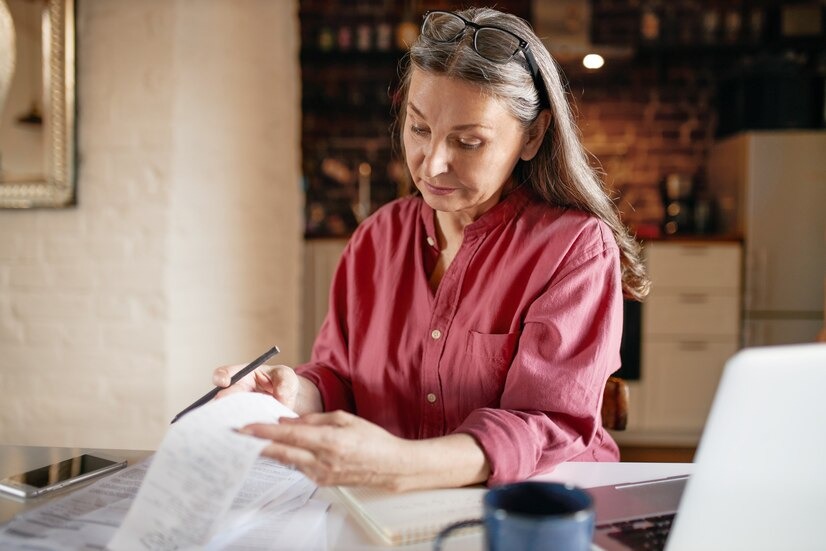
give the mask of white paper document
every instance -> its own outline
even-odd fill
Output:
[[[252,393],[239,393],[209,403],[187,415],[170,427],[158,451],[151,459],[130,467],[16,518],[0,529],[0,548],[38,550],[88,549],[141,550],[246,548],[251,549],[324,549],[327,543],[307,536],[323,532],[326,504],[309,498],[317,487],[299,472],[258,455],[267,442],[233,431],[251,422],[275,422],[279,417],[296,415],[267,395]]]
[[[38,508],[18,516],[0,529],[0,549],[31,550],[102,549],[111,538],[136,494],[148,467],[147,460],[101,479],[92,484]]]
[[[247,476],[267,441],[238,433],[233,430],[253,422],[277,422],[281,416],[296,417],[295,413],[267,395],[255,393],[236,393],[213,402],[191,412],[170,427],[152,463],[141,487],[123,523],[107,547],[113,551],[168,549],[197,549],[206,545],[219,527],[219,522],[226,517]]]

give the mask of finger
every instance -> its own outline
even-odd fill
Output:
[[[316,457],[311,451],[277,442],[272,442],[262,449],[261,455],[277,461],[285,465],[292,466],[300,470],[312,470],[317,461]]]
[[[308,450],[316,454],[330,452],[335,452],[338,447],[336,443],[336,436],[333,427],[320,427],[289,423],[279,424],[258,423],[247,425],[240,430],[240,432],[278,443]]]
[[[230,386],[225,387],[216,394],[216,399],[220,399],[235,393],[244,392],[258,392],[267,394],[271,394],[271,383],[266,374],[256,370],[249,374]],[[227,366],[227,371],[232,372],[234,367],[244,367],[242,366]],[[215,386],[220,386],[217,381]],[[228,384],[232,383],[229,380]]]
[[[239,364],[235,365],[230,365],[217,368],[213,371],[212,381],[215,386],[222,387],[226,387],[230,385],[232,376],[243,368],[244,364]]]
[[[298,470],[319,486],[327,486],[339,484],[346,484],[355,485],[366,480],[364,476],[343,471],[324,461],[324,459],[316,455],[312,451],[275,442],[268,445],[261,451],[261,455],[277,461]]]
[[[222,389],[216,395],[216,399],[220,399],[233,394],[243,392],[248,392],[253,389],[240,384],[238,384]]]
[[[269,374],[270,366],[262,366],[262,367],[253,371],[252,376],[253,386],[261,392],[270,393],[272,392],[272,387],[273,381]]]
[[[285,418],[279,421],[290,424],[301,424],[313,426],[323,426],[344,427],[352,425],[355,416],[344,411],[338,410],[333,412],[317,413],[310,413],[302,415],[296,418]]]
[[[278,398],[286,397],[290,397],[294,395],[297,389],[297,381],[289,379],[282,379],[274,381],[273,390],[273,394]]]
[[[298,392],[299,388],[299,383],[298,378],[292,368],[283,365],[279,365],[269,369],[267,374],[271,382],[272,388],[272,393],[277,399],[282,400],[287,399],[292,400]]]

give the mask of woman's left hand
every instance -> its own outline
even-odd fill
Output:
[[[400,489],[407,465],[405,449],[410,442],[393,435],[377,425],[344,411],[337,411],[329,413],[310,413],[297,418],[282,418],[278,424],[252,424],[244,427],[240,432],[272,441],[262,450],[262,455],[288,465],[294,466],[319,485],[360,485],[377,486],[395,490]]]

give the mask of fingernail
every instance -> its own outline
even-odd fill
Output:
[[[254,433],[249,428],[245,427],[240,427],[242,428],[233,428],[234,431],[241,434],[247,435],[251,435]]]

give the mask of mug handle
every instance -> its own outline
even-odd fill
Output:
[[[454,531],[478,525],[482,525],[484,523],[483,519],[472,519],[454,523],[447,526],[438,533],[434,541],[433,547],[433,551],[441,551],[443,542]]]

